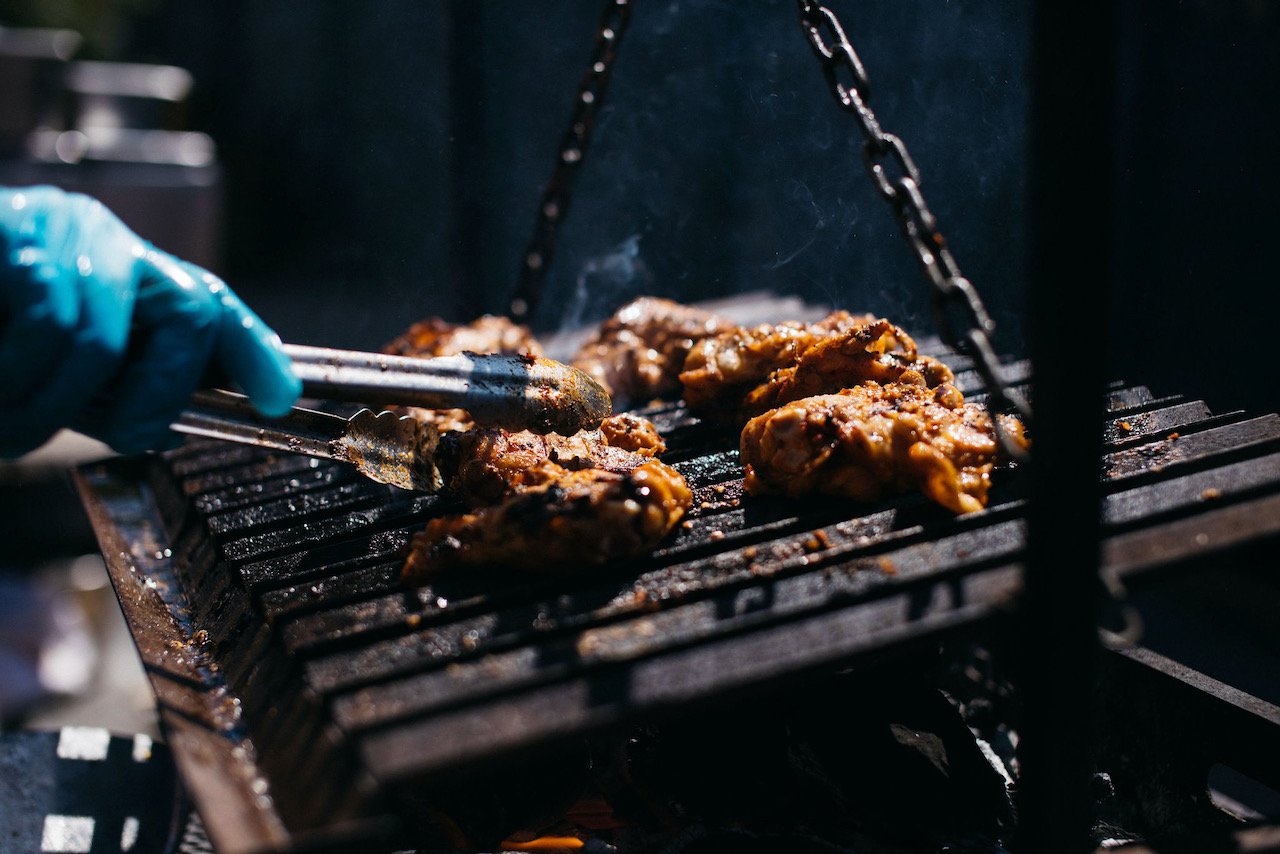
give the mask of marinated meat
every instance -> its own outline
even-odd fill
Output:
[[[456,566],[498,565],[534,571],[569,572],[609,560],[634,556],[649,550],[662,540],[690,506],[693,498],[681,474],[655,458],[665,447],[655,427],[642,417],[625,414],[606,418],[600,429],[567,436],[479,428],[445,437],[439,452],[451,486],[476,510],[470,513],[432,520],[424,532],[415,535],[404,571],[406,581],[418,581]]]
[[[387,354],[426,358],[438,356],[457,355],[464,352],[542,355],[542,348],[529,329],[500,316],[486,315],[468,324],[455,324],[433,317],[414,324],[402,335],[382,349]]]
[[[618,406],[647,402],[651,399],[678,394],[681,388],[678,377],[690,349],[701,340],[734,329],[734,324],[707,311],[660,298],[642,297],[622,307],[584,344],[572,361],[573,366],[585,371],[609,390]]]
[[[611,416],[603,421],[599,430],[606,443],[611,447],[627,450],[650,457],[659,455],[666,450],[665,442],[652,422],[639,416],[628,413],[620,413]]]
[[[693,500],[684,479],[675,470],[657,460],[651,459],[628,473],[595,469],[567,472],[553,480],[513,494],[499,504],[461,515],[434,519],[413,538],[403,577],[409,582],[418,582],[462,566],[496,566],[547,574],[570,573],[609,561],[639,556],[653,549],[679,521]]]
[[[417,407],[400,407],[395,409],[398,414],[411,416],[423,424],[435,428],[436,432],[442,436],[449,434],[469,431],[476,425],[468,411],[461,409],[450,409],[440,410]]]
[[[766,381],[776,371],[795,366],[798,359],[819,342],[874,321],[872,315],[853,315],[845,311],[836,311],[819,321],[808,324],[793,321],[747,328],[737,328],[698,342],[689,352],[679,377],[684,389],[684,397],[691,410],[712,420],[735,420],[745,396]]]
[[[654,425],[642,418],[625,414],[608,417],[598,429],[567,436],[477,428],[464,413],[412,410],[444,431],[439,450],[440,466],[450,484],[474,510],[470,513],[433,520],[414,540],[403,572],[406,581],[416,581],[456,566],[494,564],[537,571],[566,571],[647,552],[665,537],[692,503],[691,493],[680,473],[655,459],[666,447]],[[710,313],[661,299],[644,298],[630,303],[604,324],[573,362],[609,387],[616,397],[638,401],[679,390],[677,375],[689,348],[702,338],[732,329],[732,325]],[[468,350],[504,349],[524,340],[513,336],[514,325],[488,317],[469,328],[428,321],[417,325],[388,349],[392,352],[428,356]],[[477,341],[479,332],[499,332],[488,342]]]
[[[746,469],[745,487],[750,494],[779,494],[793,497],[808,494],[827,494],[867,501],[917,488],[932,500],[957,513],[977,511],[985,505],[999,450],[991,417],[984,408],[964,402],[962,394],[947,382],[930,390],[920,375],[911,373],[901,381],[882,385],[873,381],[838,393],[798,399],[750,420],[741,434],[741,457]],[[1026,445],[1021,423],[1011,416],[998,416],[1015,441]]]
[[[541,346],[527,326],[515,324],[505,317],[486,315],[468,324],[455,324],[433,317],[414,324],[401,336],[384,347],[383,353],[424,358],[453,355],[469,352],[480,354],[542,354]],[[471,416],[463,409],[438,410],[415,407],[405,407],[397,410],[400,414],[409,415],[433,427],[441,434],[466,431],[475,426]]]
[[[551,483],[571,472],[595,469],[625,474],[646,463],[665,448],[654,426],[646,420],[633,415],[615,415],[605,419],[600,429],[564,436],[556,434],[538,435],[527,431],[511,432],[500,429],[477,429],[444,437],[440,452],[442,470],[452,486],[474,507],[496,502],[510,494]]]
[[[755,415],[788,402],[815,395],[834,393],[866,382],[887,383],[913,380],[917,376],[930,388],[955,379],[950,369],[937,359],[919,354],[916,343],[905,331],[884,319],[876,319],[869,323],[854,326],[822,339],[800,354],[794,365],[774,372],[765,383],[748,392],[741,405],[745,415]]]

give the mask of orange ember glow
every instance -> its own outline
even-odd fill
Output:
[[[502,842],[499,850],[506,851],[542,852],[544,854],[554,854],[554,852],[573,851],[581,849],[585,843],[580,838],[569,836],[543,836],[527,841],[519,842],[508,840]]]

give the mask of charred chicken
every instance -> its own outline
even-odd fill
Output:
[[[684,390],[684,397],[691,410],[703,416],[721,420],[736,419],[743,400],[750,391],[765,383],[775,371],[792,367],[805,352],[821,341],[873,321],[871,315],[853,315],[845,311],[836,311],[819,321],[807,324],[793,321],[746,328],[736,328],[699,342],[689,351],[679,378]]]
[[[404,571],[405,580],[419,581],[451,567],[493,565],[544,572],[553,566],[563,573],[609,560],[634,556],[652,549],[668,534],[691,504],[692,496],[681,474],[655,458],[665,448],[653,424],[632,414],[608,417],[599,429],[566,436],[478,429],[447,436],[441,447],[442,464],[453,487],[475,510],[469,513],[432,520],[425,531],[414,537]]]
[[[688,352],[700,341],[735,328],[732,323],[707,311],[660,298],[642,297],[624,306],[602,324],[600,328],[580,349],[571,364],[587,373],[608,389],[618,405],[641,404],[655,398],[678,394],[681,387],[678,378]]]
[[[690,409],[711,420],[745,422],[740,441],[748,494],[829,494],[867,501],[915,489],[955,513],[972,512],[984,507],[1000,450],[991,416],[984,408],[964,401],[946,364],[920,353],[914,339],[888,320],[838,311],[815,323],[786,322],[742,329],[713,314],[658,298],[641,298],[618,310],[581,349],[572,363],[608,387],[617,398],[636,403],[683,390]],[[479,428],[449,414],[427,413],[446,433],[440,444],[441,468],[451,486],[471,506],[471,512],[433,520],[413,540],[403,576],[412,583],[459,566],[497,565],[538,572],[562,572],[641,554],[657,546],[691,506],[691,492],[680,474],[656,458],[666,447],[651,423],[634,415],[611,416],[598,429],[567,436]],[[416,326],[396,344],[426,355],[482,346],[474,337],[485,327],[498,333],[489,346],[536,348],[536,343],[489,319],[466,329],[429,322]],[[999,415],[1014,441],[1026,444],[1019,421]]]
[[[853,327],[819,341],[802,353],[794,365],[774,372],[767,381],[747,394],[742,404],[745,414],[755,415],[788,402],[815,395],[835,393],[864,383],[922,382],[930,388],[954,379],[951,369],[937,359],[919,354],[915,341],[900,328],[884,319],[877,319],[869,323]]]
[[[571,436],[555,434],[539,435],[526,431],[514,432],[498,429],[477,429],[445,436],[440,449],[441,468],[452,487],[473,507],[496,502],[511,494],[550,483],[572,472],[593,469],[622,473],[629,472],[652,459],[665,448],[656,430],[650,422],[632,414],[607,417],[598,430],[580,432]]]
[[[833,393],[868,381],[893,382],[910,372],[920,375],[930,387],[952,380],[952,372],[940,361],[920,354],[913,338],[887,320],[836,312],[815,324],[786,323],[742,329],[703,342],[690,353],[680,377],[690,409],[714,420],[743,420],[789,401],[816,394]]]
[[[675,470],[657,460],[650,459],[627,473],[594,468],[563,472],[553,479],[520,489],[501,502],[469,513],[430,520],[425,530],[414,536],[403,576],[410,581],[420,581],[457,567],[493,565],[541,573],[569,573],[609,561],[642,555],[656,546],[681,518],[693,499],[686,483]]]
[[[387,345],[383,351],[392,355],[427,357],[457,355],[465,352],[542,355],[542,348],[529,329],[500,316],[486,315],[470,323],[456,324],[433,317],[414,324],[402,335]]]
[[[827,494],[867,501],[919,488],[927,497],[958,514],[980,510],[985,504],[999,450],[991,417],[984,407],[965,402],[960,392],[947,382],[931,390],[917,373],[901,381],[882,385],[873,381],[838,393],[798,399],[750,420],[741,434],[741,457],[746,470],[745,487],[750,494]],[[998,416],[1014,440],[1025,444],[1021,423],[1009,416]]]

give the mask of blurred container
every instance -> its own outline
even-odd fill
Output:
[[[37,162],[74,164],[86,161],[137,163],[199,167],[211,166],[216,158],[215,144],[207,134],[183,131],[183,106],[192,88],[192,76],[185,70],[174,66],[110,62],[73,62],[67,67],[64,82],[73,123],[70,129],[50,127],[33,131],[27,138],[26,153]]]
[[[107,126],[64,131],[39,130],[29,134],[26,153],[39,162],[76,164],[82,161],[141,163],[200,167],[213,165],[216,159],[216,149],[212,139],[206,134],[195,132],[139,129]]]
[[[216,269],[221,209],[221,177],[214,141],[206,134],[184,130],[185,102],[194,84],[189,72],[175,66],[116,62],[66,62],[64,56],[56,78],[39,78],[56,88],[44,98],[57,106],[55,119],[34,122],[35,106],[26,110],[27,120],[13,122],[13,133],[22,135],[18,149],[0,150],[0,185],[50,184],[98,198],[141,235],[163,249],[203,267]],[[11,42],[21,44],[22,56],[33,55],[48,63],[54,41],[51,35],[40,41],[26,31],[7,31],[28,34]],[[0,76],[0,93],[15,89],[7,77]],[[65,53],[70,42],[56,42]]]
[[[180,130],[184,124],[183,105],[192,88],[192,77],[185,69],[166,65],[83,61],[71,63],[66,71],[65,84],[71,99],[76,129],[124,128]]]
[[[20,29],[0,27],[0,157],[21,151],[28,134],[39,129],[61,129],[67,127],[64,94],[64,78],[68,61],[79,47],[82,38],[73,31],[53,29]]]

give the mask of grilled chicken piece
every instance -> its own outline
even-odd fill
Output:
[[[693,498],[680,473],[652,458],[628,473],[593,469],[567,472],[555,479],[511,495],[500,504],[462,515],[432,519],[424,531],[414,535],[403,575],[406,581],[419,582],[461,566],[497,566],[549,574],[572,572],[604,562],[638,556],[654,548],[680,520]]]
[[[750,494],[778,494],[794,497],[807,494],[827,494],[867,501],[918,488],[929,498],[956,513],[977,511],[986,505],[991,472],[997,460],[998,446],[991,417],[983,407],[964,402],[962,394],[947,382],[931,390],[918,374],[908,374],[903,381],[882,385],[873,381],[838,393],[799,399],[750,420],[741,434],[741,457],[746,469],[745,487]],[[998,416],[1015,441],[1026,445],[1021,423],[1009,416]]]
[[[565,436],[480,428],[447,436],[441,446],[442,465],[451,484],[473,508],[471,513],[431,520],[424,532],[415,535],[403,573],[405,580],[414,583],[456,566],[499,565],[528,570],[569,572],[610,560],[640,555],[658,545],[690,506],[693,498],[681,474],[654,458],[666,448],[654,425],[641,417],[623,414],[606,419],[599,430]]]
[[[612,447],[631,451],[647,456],[656,456],[666,451],[666,443],[652,422],[639,416],[628,413],[620,413],[611,416],[603,421],[599,430],[606,443]]]
[[[433,317],[414,324],[402,335],[384,347],[383,352],[393,355],[428,357],[456,355],[466,352],[485,354],[525,354],[542,355],[542,348],[528,327],[516,324],[505,317],[486,315],[468,324],[455,324]]]
[[[734,324],[707,311],[659,298],[641,297],[622,307],[583,345],[572,361],[573,366],[585,371],[608,390],[619,407],[646,402],[654,398],[678,394],[680,390],[678,376],[688,352],[698,341],[734,329]]]
[[[615,415],[605,419],[600,429],[564,436],[556,434],[538,435],[527,431],[511,432],[500,429],[477,429],[445,437],[440,450],[442,472],[452,486],[473,506],[495,503],[513,493],[552,483],[570,472],[594,469],[627,474],[666,449],[654,426],[646,420],[633,415]]]
[[[684,389],[684,397],[691,410],[706,418],[731,421],[737,418],[743,400],[748,393],[766,382],[775,371],[795,366],[798,359],[819,342],[874,321],[872,315],[853,315],[845,311],[836,311],[819,321],[808,324],[793,321],[747,328],[737,328],[698,342],[689,352],[679,377]]]
[[[912,382],[918,377],[930,388],[955,379],[950,369],[937,359],[919,354],[916,343],[905,331],[884,319],[876,319],[869,323],[854,326],[822,339],[800,354],[794,365],[774,372],[765,383],[748,392],[742,403],[743,413],[755,415],[794,400],[821,394],[829,394],[867,382],[890,383],[899,381]]]
[[[542,355],[542,348],[528,327],[516,324],[504,317],[485,315],[467,324],[455,324],[433,317],[414,324],[402,335],[385,346],[382,352],[393,355],[427,358],[462,354],[466,352],[481,354],[525,354]],[[468,412],[461,409],[436,410],[417,407],[405,407],[395,411],[430,425],[442,434],[470,430],[475,424]]]

